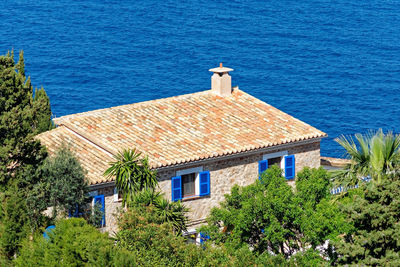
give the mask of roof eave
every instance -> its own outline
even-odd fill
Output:
[[[211,161],[228,159],[250,155],[255,154],[266,152],[273,150],[279,149],[283,149],[294,146],[308,144],[318,142],[323,138],[327,137],[326,133],[324,136],[316,137],[304,140],[291,142],[283,144],[276,145],[244,151],[225,155],[221,155],[207,158],[193,161],[188,161],[180,163],[174,164],[170,164],[165,166],[159,167],[152,167],[152,169],[159,171],[174,168],[172,169],[179,168],[184,168],[206,163]]]

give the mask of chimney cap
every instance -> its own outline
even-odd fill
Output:
[[[233,71],[233,69],[225,67],[222,66],[222,63],[220,63],[220,67],[209,69],[210,72],[219,73],[229,73],[227,72]]]

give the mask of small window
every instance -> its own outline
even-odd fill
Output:
[[[197,244],[197,233],[195,232],[189,232],[185,234],[184,235],[184,236],[186,240],[187,243],[192,244]]]
[[[283,151],[279,152],[267,154],[264,154],[262,160],[258,162],[259,172],[260,174],[267,169],[272,166],[275,165],[282,169],[283,170],[282,175],[287,179],[294,179],[295,177],[295,155],[290,155],[289,156],[288,151]]]
[[[195,186],[196,174],[194,173],[189,173],[191,174],[186,174],[181,176],[182,178],[182,191],[183,197],[187,197],[194,196],[195,194]]]
[[[276,157],[274,158],[269,158],[268,161],[268,166],[270,167],[274,165],[278,166],[279,168],[281,167],[281,163],[282,157]]]
[[[171,185],[172,201],[177,201],[185,198],[189,198],[202,196],[206,196],[210,194],[210,171],[203,171],[201,166],[201,168],[195,168],[177,171],[177,176],[171,178]]]

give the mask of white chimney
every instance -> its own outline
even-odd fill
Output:
[[[231,77],[229,74],[230,71],[233,71],[233,69],[227,68],[222,66],[222,63],[220,63],[220,67],[215,68],[208,70],[214,73],[212,76],[211,81],[211,90],[216,94],[223,97],[231,95],[232,91]]]

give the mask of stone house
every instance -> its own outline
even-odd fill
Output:
[[[311,126],[285,113],[231,85],[230,68],[220,67],[212,69],[211,90],[173,97],[69,115],[54,119],[57,128],[37,136],[52,154],[61,144],[67,144],[75,154],[87,172],[87,176],[94,201],[102,204],[105,211],[104,228],[107,232],[116,230],[115,214],[121,203],[112,179],[102,176],[115,154],[124,148],[135,148],[149,157],[150,166],[158,172],[160,190],[173,201],[181,200],[190,210],[190,228],[194,229],[205,220],[211,208],[217,205],[231,189],[234,184],[243,186],[253,183],[265,169],[274,164],[280,166],[289,183],[293,183],[296,173],[305,166],[320,167],[320,141],[326,134]]]

